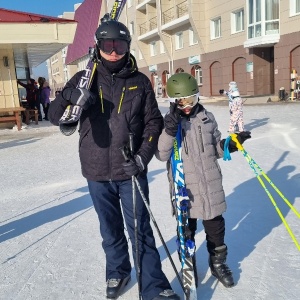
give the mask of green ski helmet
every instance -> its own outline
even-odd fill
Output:
[[[181,73],[177,73],[173,75],[168,79],[166,88],[168,96],[171,98],[179,99],[182,98],[187,98],[195,95],[195,99],[193,103],[193,107],[198,101],[198,95],[199,91],[197,82],[195,78],[190,74],[182,72]]]

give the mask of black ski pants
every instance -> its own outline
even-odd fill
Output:
[[[222,215],[220,215],[210,220],[203,220],[202,223],[206,234],[207,246],[208,252],[210,253],[217,247],[224,245],[225,229],[225,221]],[[197,228],[197,219],[195,219],[189,218],[189,227],[191,231],[191,236],[193,241]]]
[[[131,272],[131,265],[129,257],[127,238],[124,232],[124,220],[131,243],[134,261],[136,256],[135,247],[135,232],[133,208],[133,189],[131,180],[122,181],[102,182],[88,181],[88,185],[90,193],[100,224],[100,233],[103,240],[102,246],[106,256],[106,280],[114,278],[119,279],[126,278]],[[151,300],[161,292],[166,289],[171,289],[169,282],[165,275],[162,271],[162,267],[159,254],[156,247],[152,229],[150,223],[150,216],[141,196],[136,187],[136,195],[138,242],[140,269],[140,276],[141,289],[143,300]],[[138,180],[147,199],[149,194],[148,185],[148,181],[146,176],[139,176]]]

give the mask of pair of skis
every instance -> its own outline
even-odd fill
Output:
[[[73,134],[76,130],[80,117],[82,113],[82,108],[77,105],[70,105],[66,108],[62,117],[60,118],[59,123],[60,130],[64,135],[68,136]],[[90,51],[90,59],[76,87],[89,90],[91,87],[96,69],[98,62],[96,58],[95,48],[92,48],[92,51]],[[115,0],[112,7],[111,12],[104,15],[104,17],[100,20],[103,22],[110,20],[118,20],[124,7],[126,3],[126,0]]]
[[[187,300],[197,300],[197,274],[195,254],[195,243],[191,238],[191,233],[188,222],[189,214],[189,198],[186,190],[182,159],[181,156],[181,126],[179,123],[177,134],[175,139],[171,156],[171,164],[175,193],[173,196],[176,205],[177,229],[178,241],[177,239],[179,257],[180,257],[182,268],[182,279],[184,288],[185,298]]]

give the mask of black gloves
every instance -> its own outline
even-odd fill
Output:
[[[236,136],[237,139],[240,144],[243,144],[245,141],[246,140],[251,138],[251,132],[249,131],[245,131],[238,133]],[[230,154],[231,153],[237,151],[238,151],[238,149],[236,145],[236,142],[231,139],[228,146]],[[225,139],[222,139],[220,143],[221,148],[224,150]]]
[[[132,176],[136,176],[145,169],[144,165],[140,156],[138,155],[137,155],[133,157],[135,158],[131,158],[127,161],[122,164],[124,170],[127,175]]]
[[[168,135],[175,137],[178,129],[178,125],[180,121],[181,117],[180,116],[180,112],[175,103],[170,103],[170,109],[169,113],[165,116],[164,120],[165,130]]]
[[[90,91],[86,89],[80,88],[77,88],[73,89],[67,89],[63,91],[63,97],[71,102],[71,104],[80,106],[82,108],[86,110],[90,105],[95,103],[97,99],[97,96]]]
[[[223,95],[224,93],[224,89],[220,89],[219,92],[220,95]]]

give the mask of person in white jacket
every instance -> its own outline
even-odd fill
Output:
[[[230,117],[228,133],[234,133],[243,132],[244,130],[243,109],[243,102],[240,96],[239,90],[235,81],[231,81],[229,84],[229,89],[228,91],[220,90],[220,94],[225,94],[228,96],[229,100],[229,107]]]

